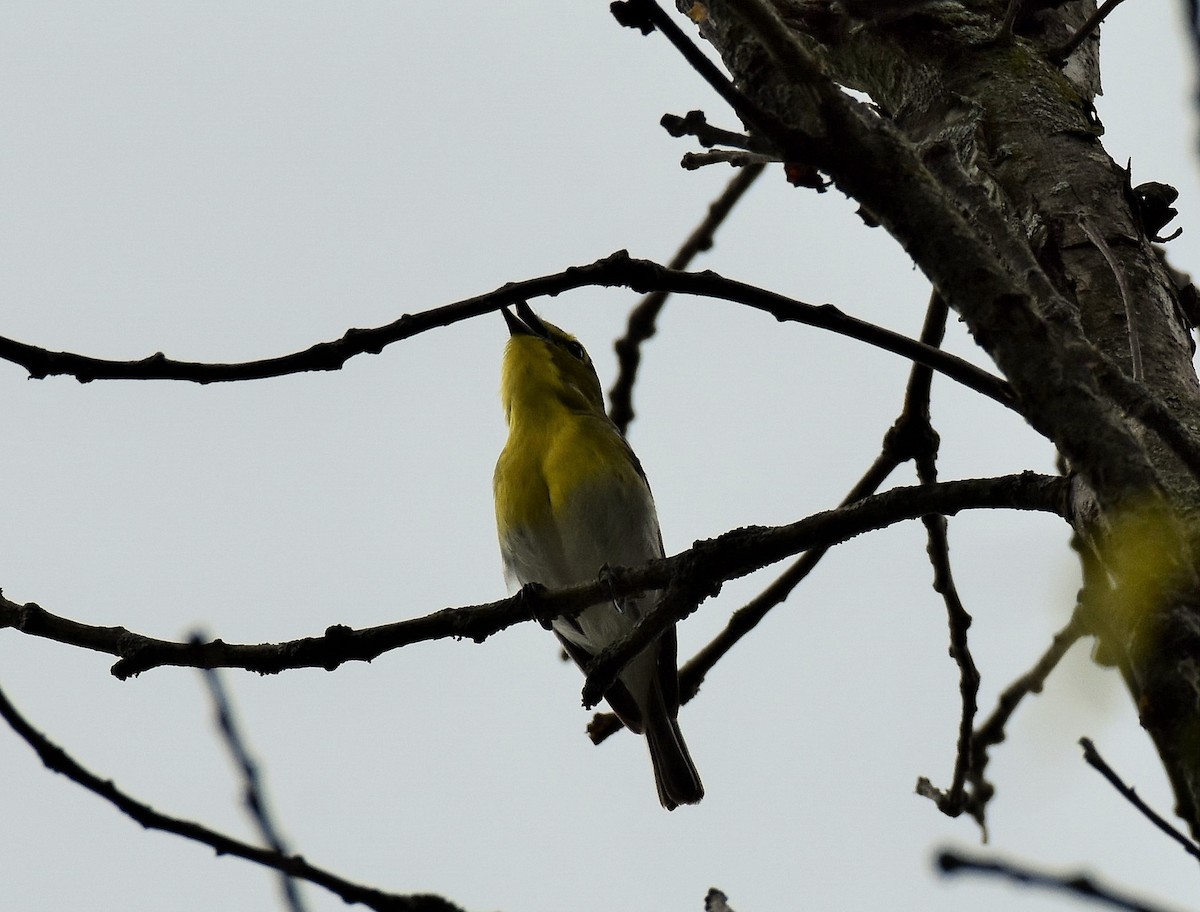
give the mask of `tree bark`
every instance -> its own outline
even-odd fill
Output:
[[[1180,452],[1200,442],[1200,387],[1192,362],[1193,344],[1176,282],[1153,246],[1153,235],[1126,172],[1105,152],[1091,98],[1099,86],[1098,39],[1090,36],[1062,67],[1053,54],[1096,7],[1093,0],[1025,4],[1040,8],[1016,18],[1014,35],[1001,32],[1006,3],[833,4],[820,0],[713,0],[701,6],[681,2],[722,57],[740,91],[767,117],[751,127],[787,160],[816,165],[904,247],[1013,385],[1023,417],[1062,452],[1078,482],[1074,526],[1108,571],[1089,599],[1101,657],[1119,666],[1172,782],[1180,815],[1200,836],[1200,588],[1192,556],[1200,545],[1200,484]],[[1160,416],[1152,421],[1132,401],[1147,394]],[[845,95],[843,86],[869,95],[874,108]],[[855,19],[846,8],[860,9],[869,19]]]

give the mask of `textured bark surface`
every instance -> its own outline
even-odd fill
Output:
[[[1095,8],[1093,0],[1056,4],[1018,19],[1015,36],[996,38],[1007,4],[994,2],[910,4],[896,17],[864,22],[825,0],[715,0],[705,4],[699,30],[721,55],[742,92],[779,122],[772,141],[787,160],[801,159],[825,172],[896,238],[955,310],[1017,391],[1021,414],[1065,455],[1082,484],[1075,526],[1093,544],[1118,584],[1094,600],[1103,650],[1122,671],[1175,788],[1178,813],[1200,834],[1200,595],[1192,555],[1200,552],[1200,488],[1195,477],[1149,421],[1136,421],[1113,393],[1115,372],[1140,380],[1192,440],[1200,436],[1200,388],[1192,362],[1192,344],[1175,283],[1152,247],[1125,171],[1105,152],[1091,100],[1099,85],[1097,38],[1088,39],[1063,67],[1052,53]],[[838,86],[866,93],[878,109],[853,101]],[[1135,377],[1133,349],[1139,349],[1144,376]]]

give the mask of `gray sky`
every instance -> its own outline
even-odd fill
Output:
[[[676,162],[691,147],[656,126],[661,113],[703,108],[715,123],[737,123],[662,39],[617,28],[604,3],[43,3],[0,8],[0,282],[4,336],[99,356],[236,360],[270,356],[623,249],[665,261],[730,175],[724,167],[684,173]],[[666,814],[658,805],[643,743],[625,735],[594,749],[584,736],[578,672],[558,662],[552,637],[528,624],[486,642],[425,644],[331,673],[226,674],[286,836],[310,861],[391,891],[439,892],[470,910],[698,910],[709,885],[724,889],[738,911],[855,908],[1056,910],[1068,902],[975,880],[940,882],[929,871],[936,846],[980,847],[973,823],[946,819],[911,792],[919,774],[948,783],[958,714],[957,679],[917,525],[849,542],[715,670],[680,718],[708,792],[702,805]],[[86,622],[179,639],[198,626],[233,643],[318,635],[328,624],[372,625],[503,596],[489,481],[505,433],[496,390],[505,326],[495,315],[418,337],[331,373],[225,386],[27,380],[19,368],[0,369],[5,444],[0,450],[0,584],[7,596]],[[899,407],[907,367],[897,358],[724,303],[673,298],[645,355],[631,437],[654,487],[668,552],[741,524],[787,522],[836,504],[870,462]],[[1162,812],[1172,806],[1161,769],[1115,677],[1090,666],[1079,647],[1040,698],[1023,707],[992,762],[991,849],[1064,869],[1088,866],[1112,882],[1181,906],[1195,897],[1194,865],[1140,820],[1078,757],[1083,734]],[[271,873],[139,826],[41,766],[24,744],[0,730],[0,877],[6,909],[265,910],[277,902]],[[106,657],[0,631],[0,682],[20,709],[85,764],[165,812],[251,838],[197,672],[169,668],[117,683]],[[886,234],[864,228],[844,198],[789,188],[776,168],[761,179],[701,265],[915,335],[929,288]],[[983,680],[981,707],[1030,664],[1069,615],[1078,581],[1062,525],[1047,517],[974,514],[951,521],[952,550]],[[1170,247],[1177,267],[1196,263],[1193,69],[1175,3],[1143,0],[1118,8],[1104,34],[1106,147],[1118,162],[1133,157],[1134,179],[1176,184],[1186,233]],[[945,478],[1053,468],[1051,448],[998,407],[938,379],[933,394]],[[588,344],[607,389],[631,293],[589,289],[533,305]],[[730,584],[680,627],[681,656],[704,644],[771,575]],[[344,909],[338,898],[306,887],[312,910]],[[957,326],[951,347],[972,353]]]

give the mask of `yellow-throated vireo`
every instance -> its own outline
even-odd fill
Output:
[[[510,434],[495,469],[494,490],[499,542],[507,580],[517,584],[539,583],[553,589],[595,580],[606,566],[637,566],[664,554],[654,502],[640,463],[617,427],[606,415],[599,380],[587,352],[573,336],[539,318],[524,301],[512,312],[502,309],[511,334],[503,358],[501,397]],[[704,790],[677,723],[679,704],[675,627],[670,628],[628,664],[604,697],[628,729],[646,735],[661,803],[667,810],[701,801]],[[567,653],[583,668],[596,653],[626,634],[656,602],[657,591],[639,597],[608,600],[589,607],[573,618],[557,617],[551,626]]]

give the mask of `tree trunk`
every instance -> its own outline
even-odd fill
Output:
[[[1062,68],[1051,58],[1095,8],[1093,1],[1026,3],[1041,9],[1016,17],[1014,36],[1001,32],[1006,3],[831,3],[820,0],[714,0],[701,6],[682,2],[754,106],[739,113],[788,160],[815,165],[899,241],[1013,384],[1022,416],[1060,450],[1078,481],[1074,527],[1104,570],[1086,598],[1102,658],[1119,666],[1173,784],[1179,814],[1200,836],[1200,589],[1192,557],[1200,543],[1200,486],[1186,452],[1200,443],[1200,388],[1192,362],[1193,346],[1180,288],[1151,243],[1161,224],[1104,149],[1091,99],[1098,83],[1098,39],[1093,33]],[[852,100],[839,85],[867,94],[877,108]],[[845,11],[862,8],[866,21]]]

